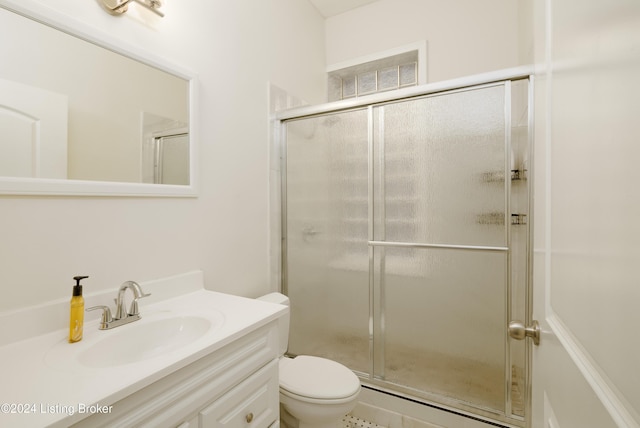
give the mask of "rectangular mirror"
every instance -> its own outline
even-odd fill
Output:
[[[97,31],[65,17],[52,15],[50,10],[39,12],[35,3],[0,0],[0,139],[0,194],[19,194],[196,196],[194,118],[195,76],[170,64],[108,38]]]

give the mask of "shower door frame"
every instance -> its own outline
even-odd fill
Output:
[[[374,246],[392,246],[396,243],[374,240],[373,229],[373,166],[375,161],[373,153],[373,108],[389,103],[405,101],[439,93],[461,91],[518,80],[528,80],[528,136],[529,176],[533,168],[532,162],[533,138],[533,66],[524,66],[440,82],[364,97],[283,111],[275,114],[274,141],[280,148],[280,204],[281,212],[280,239],[281,251],[280,290],[288,295],[287,264],[287,146],[284,132],[287,120],[307,118],[326,114],[366,108],[369,117],[368,136],[368,158],[369,194],[368,209],[369,297],[369,320],[370,330],[376,324],[374,275],[372,269]],[[525,364],[524,418],[511,414],[511,376],[505,373],[505,415],[477,406],[468,406],[460,401],[427,391],[419,396],[413,394],[410,388],[376,379],[374,368],[375,355],[374,336],[381,334],[369,330],[369,373],[355,371],[365,385],[386,393],[474,418],[516,426],[527,426],[531,412],[531,342],[526,340]],[[531,266],[532,248],[531,232],[534,224],[528,214],[527,271],[525,275],[527,279],[525,298],[525,325],[531,324],[532,316],[532,270]],[[510,259],[509,223],[505,221],[507,233],[507,246],[503,248],[478,246],[414,244],[422,248],[430,247],[467,249],[474,251],[504,251]],[[510,273],[511,267],[507,260],[506,323],[511,319]],[[505,214],[510,217],[510,181],[505,177],[506,183],[505,187],[506,199]],[[527,180],[529,213],[532,213],[533,191],[530,179]],[[510,103],[505,103],[506,128],[510,127]],[[511,370],[509,347],[507,343],[505,369]],[[510,129],[507,130],[505,146],[510,149]],[[505,162],[510,162],[507,155]],[[506,342],[510,339],[505,335]]]

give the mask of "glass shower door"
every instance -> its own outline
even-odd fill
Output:
[[[168,135],[154,138],[155,155],[154,164],[154,183],[163,184],[189,185],[190,179],[189,134],[182,134]]]
[[[373,277],[375,294],[374,311],[377,330],[374,341],[374,378],[431,397],[439,396],[501,413],[505,411],[506,344],[508,249],[508,188],[505,180],[508,143],[505,109],[505,84],[500,84],[374,107],[373,225]]]
[[[368,115],[365,109],[290,121],[286,128],[286,210],[283,228],[285,239],[284,253],[286,264],[284,270],[285,290],[291,301],[291,324],[289,353],[321,356],[339,361],[353,370],[365,373],[369,373],[369,322],[370,302],[368,248]]]
[[[528,79],[490,84],[288,120],[284,124],[285,145],[283,185],[283,289],[291,300],[290,355],[319,355],[345,364],[370,385],[430,403],[437,403],[500,421],[523,424],[526,396],[526,344],[508,339],[507,326],[512,319],[527,319],[529,240],[527,222],[529,194],[527,179],[529,140]]]

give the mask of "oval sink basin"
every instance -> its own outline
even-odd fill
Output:
[[[44,356],[45,364],[53,368],[68,371],[75,371],[82,368],[91,369],[110,368],[144,361],[187,348],[208,334],[223,325],[225,318],[223,314],[211,309],[206,314],[186,315],[162,311],[146,316],[139,320],[108,330],[98,330],[96,323],[88,335],[85,329],[85,339],[77,343],[69,344],[66,338],[56,343]]]
[[[210,320],[199,317],[184,316],[168,318],[140,324],[134,323],[113,329],[114,334],[99,341],[79,353],[76,360],[84,366],[94,368],[102,368],[132,363],[156,357],[178,349],[195,341],[208,332],[212,325]]]

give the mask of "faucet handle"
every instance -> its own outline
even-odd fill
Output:
[[[151,293],[146,293],[138,297],[134,298],[132,302],[130,307],[129,314],[127,315],[132,316],[139,315],[138,299],[146,297],[151,296]]]
[[[108,323],[112,322],[113,320],[110,308],[107,306],[101,305],[97,305],[99,306],[94,306],[86,309],[87,312],[90,311],[102,309],[103,310],[101,318],[101,324],[100,328],[105,329]]]

